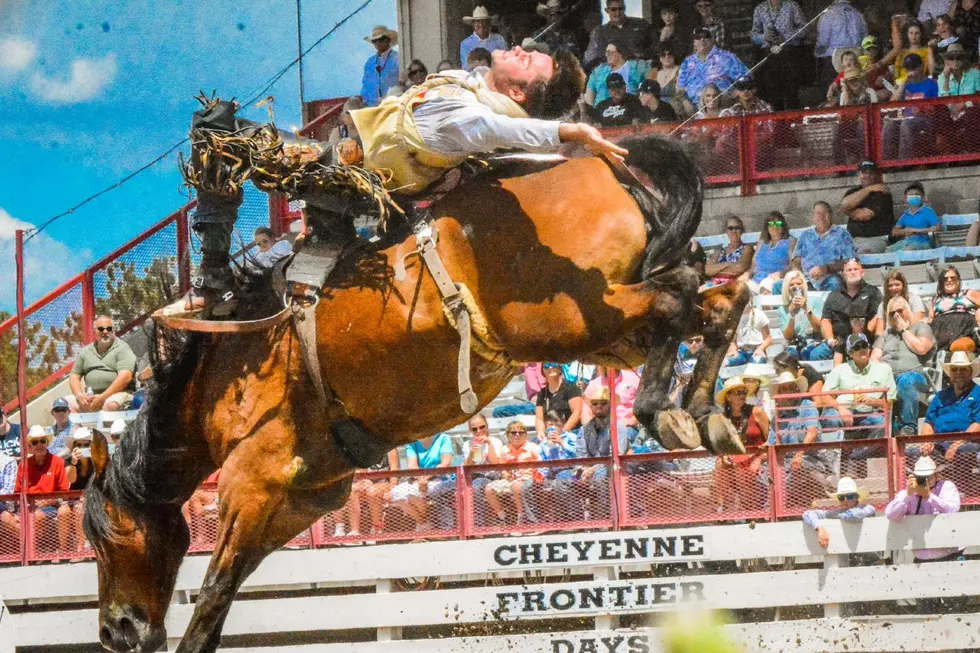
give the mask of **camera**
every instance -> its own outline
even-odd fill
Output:
[[[85,458],[91,458],[91,447],[86,447],[84,448],[78,448],[79,453],[80,457]]]
[[[930,478],[926,476],[915,476],[916,484],[920,487],[926,487]]]

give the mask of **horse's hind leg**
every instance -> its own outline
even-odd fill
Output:
[[[744,445],[730,421],[717,411],[714,405],[715,390],[719,372],[730,344],[734,340],[739,322],[750,297],[747,287],[742,282],[732,282],[706,291],[701,295],[700,310],[689,327],[690,331],[703,335],[705,339],[689,388],[682,405],[698,423],[702,441],[706,448],[716,453],[735,453],[744,452]]]

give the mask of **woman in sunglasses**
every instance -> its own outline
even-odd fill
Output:
[[[501,479],[490,482],[486,487],[486,498],[489,508],[501,523],[507,521],[507,513],[503,506],[502,497],[509,495],[513,497],[513,504],[518,524],[525,522],[537,522],[529,501],[529,492],[535,480],[541,481],[542,477],[539,471],[529,467],[503,470]],[[528,440],[528,429],[520,420],[514,420],[507,425],[506,430],[508,443],[501,451],[499,457],[492,447],[488,449],[488,462],[492,464],[513,463],[524,463],[540,460],[540,456],[536,445]]]
[[[954,266],[950,265],[943,270],[939,278],[934,301],[930,308],[930,321],[938,349],[948,351],[952,343],[959,338],[969,338],[976,341],[978,326],[980,322],[980,290],[961,290],[961,282],[959,272]]]
[[[766,218],[766,228],[760,233],[760,242],[753,258],[748,285],[755,293],[772,294],[780,292],[784,275],[791,270],[792,254],[796,244],[796,239],[791,237],[787,219],[778,211],[773,211]]]
[[[763,509],[765,500],[761,476],[763,471],[762,466],[766,458],[767,453],[751,452],[745,454],[720,456],[716,465],[715,476],[715,498],[719,514],[733,505],[734,496],[738,495],[741,511]],[[766,444],[769,432],[770,420],[762,406],[754,406],[748,403],[748,386],[740,375],[728,379],[716,396],[717,403],[723,407],[723,413],[737,430],[745,447],[758,447]]]
[[[425,81],[428,74],[427,69],[423,62],[417,59],[413,59],[407,69],[404,84],[407,88],[418,85]]]
[[[918,322],[924,320],[926,316],[925,302],[918,295],[909,291],[907,280],[899,268],[894,268],[889,271],[884,281],[882,289],[883,300],[875,317],[868,323],[868,331],[876,336],[884,335],[888,325],[885,319],[885,307],[892,298],[901,297],[909,304],[914,322]]]
[[[805,523],[816,531],[819,545],[824,549],[828,549],[829,541],[829,535],[820,522],[826,519],[835,519],[848,522],[859,522],[868,517],[873,517],[876,512],[874,506],[864,503],[867,499],[868,493],[866,488],[858,487],[852,478],[844,476],[838,482],[836,492],[828,493],[831,499],[835,499],[839,503],[836,508],[825,510],[814,509],[804,512],[802,518]]]
[[[745,231],[744,222],[738,216],[730,216],[726,222],[726,232],[730,243],[712,254],[706,267],[706,275],[710,278],[705,286],[710,287],[723,284],[738,278],[752,268],[755,251],[755,247],[741,241]]]

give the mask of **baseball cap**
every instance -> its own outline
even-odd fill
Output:
[[[754,79],[751,75],[745,75],[736,81],[734,85],[735,90],[741,90],[756,89],[756,83]]]
[[[846,343],[846,347],[848,354],[859,349],[870,347],[870,344],[865,334],[861,333],[854,334],[850,334],[847,338]]]
[[[857,170],[860,171],[878,171],[877,165],[874,161],[868,160],[864,160],[858,165]]]
[[[648,79],[644,79],[639,86],[639,92],[644,93],[648,93],[659,97],[661,93],[661,86],[656,80]]]
[[[918,54],[912,53],[906,56],[903,61],[903,66],[905,70],[914,70],[922,67],[923,61],[921,57]]]
[[[861,45],[862,49],[866,49],[878,46],[878,41],[876,37],[870,35],[863,38]]]
[[[623,77],[620,73],[612,73],[607,76],[606,82],[606,87],[619,86],[625,86],[626,83]]]
[[[66,399],[62,397],[58,397],[60,398],[55,399],[52,405],[51,411],[60,410],[70,410],[70,407]]]
[[[710,39],[713,38],[711,33],[708,29],[703,27],[699,27],[694,29],[692,35],[693,39],[706,38]]]

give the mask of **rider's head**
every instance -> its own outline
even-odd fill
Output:
[[[560,52],[552,56],[539,52],[527,52],[518,46],[510,51],[493,51],[491,70],[494,90],[507,96],[524,107],[530,116],[544,118],[558,118],[572,108],[583,91],[585,84],[585,74],[574,55],[567,52]]]

